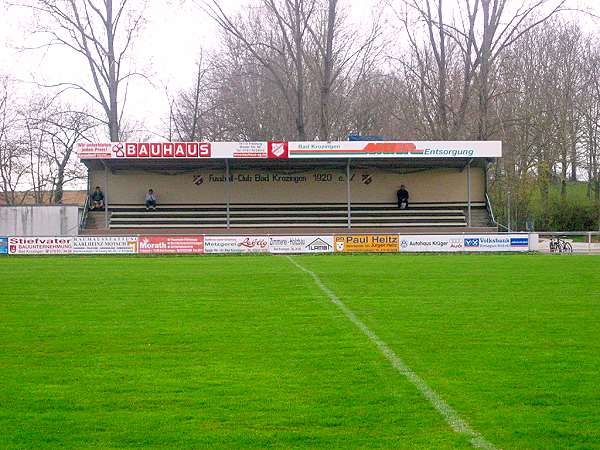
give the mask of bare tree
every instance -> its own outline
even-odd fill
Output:
[[[52,46],[57,45],[67,47],[84,58],[88,67],[92,83],[92,88],[75,82],[60,82],[51,86],[66,89],[73,89],[83,92],[103,109],[104,117],[101,121],[106,124],[111,141],[118,141],[121,136],[123,113],[127,97],[127,89],[130,77],[141,74],[130,69],[128,56],[132,49],[134,40],[143,23],[144,4],[136,10],[131,6],[132,2],[127,0],[30,0],[26,5],[35,11],[43,24],[49,21],[50,25],[42,25],[37,31],[49,37],[49,41],[43,46]]]
[[[11,205],[23,203],[24,195],[18,191],[23,185],[23,180],[27,174],[27,167],[24,161],[24,146],[19,131],[18,106],[15,99],[11,94],[12,89],[7,77],[1,77],[0,82],[0,190],[4,203]]]
[[[305,69],[305,47],[308,31],[308,25],[315,11],[317,4],[316,0],[260,0],[260,8],[249,8],[250,14],[244,19],[240,16],[232,17],[224,11],[217,0],[206,0],[202,2],[203,8],[222,30],[231,35],[268,71],[271,81],[278,88],[291,112],[293,111],[298,140],[306,140],[305,104],[306,100]]]
[[[347,13],[349,2],[341,2],[337,0],[320,0],[317,5],[317,11],[308,23],[308,30],[311,38],[308,49],[305,53],[306,62],[312,70],[313,81],[319,88],[318,111],[318,136],[320,140],[330,140],[333,124],[336,120],[336,116],[331,114],[332,104],[338,91],[340,96],[350,96],[352,90],[365,73],[370,72],[374,69],[375,61],[381,54],[380,40],[382,32],[377,11],[370,27],[360,27],[368,31],[363,35],[355,26],[349,24]]]

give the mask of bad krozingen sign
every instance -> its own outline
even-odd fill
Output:
[[[365,158],[485,158],[500,157],[502,152],[501,141],[335,141],[331,142],[311,141],[288,142],[284,141],[268,141],[264,142],[136,142],[110,143],[84,143],[79,145],[78,151],[80,159],[171,159],[182,158],[195,159],[202,158],[225,159],[285,159],[308,158],[338,158],[342,157]]]

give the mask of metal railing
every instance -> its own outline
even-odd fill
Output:
[[[88,195],[84,204],[79,223],[79,231],[83,230],[85,228],[87,220],[90,204],[90,196]]]
[[[492,224],[505,231],[510,232],[510,229],[497,221],[493,212],[491,201],[487,192],[485,194],[485,198],[486,208],[490,216]]]

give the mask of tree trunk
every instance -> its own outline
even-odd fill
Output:
[[[108,72],[109,80],[108,86],[109,100],[110,105],[109,110],[109,128],[110,138],[112,142],[119,142],[120,136],[118,106],[118,76],[116,68],[115,41],[113,30],[113,4],[112,0],[105,0],[106,10],[106,27],[108,54],[107,56],[109,68]]]
[[[59,167],[57,172],[57,176],[54,191],[54,199],[53,204],[62,204],[63,200],[64,184],[64,167]]]
[[[295,65],[297,80],[297,88],[296,92],[297,108],[296,124],[299,141],[306,141],[304,105],[305,88],[304,69],[303,64],[304,60],[303,55],[303,46],[302,37],[303,33],[302,28],[301,6],[298,0],[295,4],[295,27],[294,32],[295,54]]]
[[[325,51],[323,65],[323,76],[321,93],[320,112],[320,126],[319,135],[320,140],[328,141],[330,137],[329,109],[333,66],[333,43],[335,35],[335,27],[337,0],[329,0],[328,6],[328,14]]]

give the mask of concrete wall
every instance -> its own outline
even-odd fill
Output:
[[[106,190],[104,171],[90,171],[91,186],[101,185],[108,195],[109,204],[142,204],[147,189],[151,187],[158,195],[159,203],[183,204],[222,203],[226,201],[224,170],[201,169],[194,172],[174,173],[147,172],[138,170],[122,170],[109,173],[109,186]],[[302,171],[255,170],[235,170],[231,172],[230,203],[307,203],[346,202],[346,175],[343,169],[329,169]],[[467,202],[467,171],[451,168],[418,170],[412,168],[410,173],[374,168],[352,168],[351,173],[352,202],[395,202],[397,190],[402,183],[406,185],[413,202]],[[485,189],[484,169],[478,167],[471,169],[471,201],[483,201]]]
[[[72,236],[78,234],[79,214],[79,206],[0,206],[0,235],[5,236]]]

